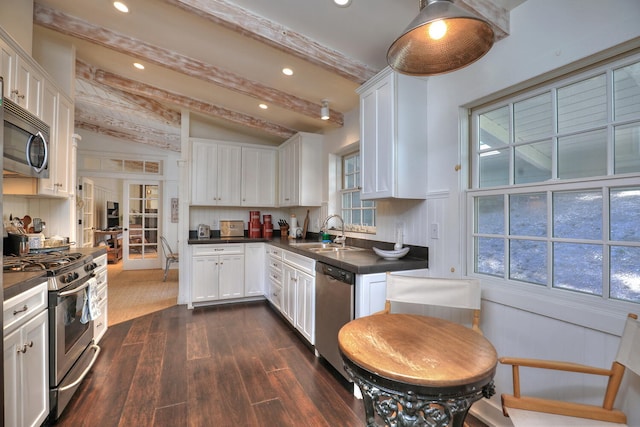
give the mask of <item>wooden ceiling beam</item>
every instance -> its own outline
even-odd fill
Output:
[[[311,63],[356,83],[361,84],[373,77],[380,70],[374,70],[365,64],[348,57],[282,25],[254,14],[247,10],[223,0],[213,2],[209,0],[164,0],[166,2],[245,36],[261,42],[277,49]]]
[[[461,8],[477,15],[491,23],[495,34],[495,40],[497,41],[502,39],[509,35],[510,27],[510,11],[500,6],[496,5],[494,1],[490,0],[454,0],[454,3]]]
[[[120,130],[111,129],[94,123],[89,122],[77,117],[75,120],[75,127],[78,128],[83,129],[118,139],[140,143],[177,152],[180,152],[180,144],[174,145],[176,144],[169,143],[163,140],[158,140],[151,138],[144,134],[131,132],[124,132]]]
[[[76,58],[76,77],[89,82],[100,87],[123,100],[133,104],[140,108],[144,115],[154,118],[163,123],[174,126],[179,127],[181,122],[181,116],[180,112],[166,107],[165,103],[134,94],[115,88],[110,87],[99,83],[95,79],[96,68],[82,60]]]
[[[185,96],[136,81],[102,70],[92,70],[93,74],[91,80],[105,86],[146,98],[154,99],[163,102],[168,102],[188,109],[195,112],[223,119],[237,124],[267,132],[273,135],[287,139],[294,135],[297,131],[251,116],[230,110],[223,107]],[[76,68],[81,70],[77,77],[87,78],[87,69],[78,62]]]
[[[172,70],[242,94],[317,119],[321,108],[321,104],[311,102],[250,80],[226,70],[183,55],[110,30],[90,23],[39,3],[34,3],[34,24],[39,25],[57,32],[84,40],[107,48]],[[331,109],[329,121],[340,126],[344,124],[343,114]]]

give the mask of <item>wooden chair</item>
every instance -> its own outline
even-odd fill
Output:
[[[513,383],[513,395],[501,394],[504,415],[510,417],[514,426],[578,426],[582,427],[599,426],[624,426],[626,422],[626,415],[622,412],[613,408],[626,367],[640,376],[640,323],[636,314],[629,314],[626,323],[616,358],[610,369],[606,369],[566,362],[521,358],[504,357],[499,359],[500,363],[512,365]],[[521,395],[519,367],[525,367],[556,370],[609,377],[605,392],[602,406],[583,404],[543,398],[525,396]]]
[[[472,329],[482,334],[479,326],[480,318],[481,296],[480,281],[476,279],[450,279],[412,276],[387,272],[386,281],[386,297],[385,308],[381,313],[391,313],[391,303],[395,302],[470,310],[473,316],[471,324]]]
[[[161,236],[161,240],[163,252],[166,260],[165,264],[165,268],[163,281],[166,281],[168,274],[169,269],[171,264],[179,262],[179,254],[172,251],[172,250],[165,237]]]

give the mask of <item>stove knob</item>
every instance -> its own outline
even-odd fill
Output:
[[[71,273],[69,273],[65,276],[63,276],[63,283],[71,283],[69,282],[73,281],[73,274]]]
[[[73,280],[75,280],[79,278],[79,273],[75,272],[73,274]]]

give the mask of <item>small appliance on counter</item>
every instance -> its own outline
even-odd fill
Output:
[[[241,220],[220,220],[220,238],[240,237],[244,237],[244,222]]]
[[[197,238],[200,239],[209,239],[210,237],[210,226],[208,225],[203,224],[199,224],[197,230]]]

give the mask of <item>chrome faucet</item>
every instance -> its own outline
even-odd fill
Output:
[[[328,221],[333,218],[338,218],[341,222],[342,227],[341,230],[342,231],[341,236],[336,237],[334,240],[335,243],[341,243],[343,248],[344,246],[345,248],[346,241],[345,230],[345,226],[343,218],[340,215],[336,214],[332,214],[327,217],[320,228],[320,232],[322,235],[323,230],[326,231],[326,227],[328,226]]]

